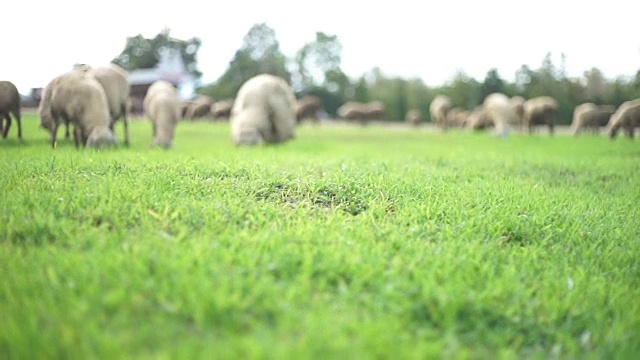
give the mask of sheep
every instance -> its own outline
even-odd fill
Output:
[[[0,131],[2,131],[2,136],[4,140],[7,136],[12,122],[11,113],[16,120],[18,128],[18,139],[22,139],[21,118],[21,102],[19,93],[15,85],[9,81],[0,81]],[[4,121],[6,119],[6,125],[5,127]]]
[[[409,124],[413,126],[418,126],[423,120],[422,112],[418,109],[415,109],[415,108],[408,111],[405,116],[405,121]]]
[[[129,110],[128,106],[129,102],[130,88],[128,76],[128,72],[116,64],[111,63],[106,66],[91,68],[86,69],[87,73],[95,78],[102,86],[106,93],[109,108],[110,118],[110,123],[109,128],[113,133],[115,122],[122,117],[124,126],[124,142],[125,146],[129,146],[130,142],[129,131],[129,123],[128,116]]]
[[[467,118],[466,123],[466,127],[474,131],[486,129],[494,126],[494,124],[492,119],[487,110],[482,106],[477,106],[474,110],[470,112]]]
[[[449,127],[456,128],[460,128],[464,127],[466,122],[469,115],[469,112],[459,107],[452,107],[446,114],[445,119],[446,127],[449,128]]]
[[[621,127],[625,129],[628,135],[632,140],[634,137],[635,127],[640,126],[640,99],[636,99],[634,100],[626,101],[619,106],[613,115],[612,114],[607,125],[607,132],[610,139],[614,140],[618,131]]]
[[[573,114],[573,118],[571,128],[573,135],[578,135],[582,130],[587,130],[594,134],[599,133],[600,126],[606,126],[611,116],[615,111],[615,107],[608,105],[603,105],[599,106],[592,103],[584,103],[575,107]]]
[[[362,103],[353,101],[349,101],[341,105],[337,110],[337,114],[339,118],[346,120],[354,120],[359,122],[363,125],[367,122],[367,112],[366,105]]]
[[[513,126],[519,124],[519,118],[513,105],[510,98],[504,94],[500,93],[492,93],[485,98],[482,105],[487,112],[495,128],[496,134],[504,138],[507,136]]]
[[[100,83],[92,76],[88,75],[85,71],[71,70],[54,78],[46,86],[38,110],[40,118],[40,126],[49,130],[52,148],[56,148],[57,144],[56,137],[58,127],[62,121],[74,123],[74,142],[77,149],[81,143],[85,147],[101,148],[116,145],[116,139],[109,127],[111,121],[106,93]]]
[[[193,103],[192,101],[184,100],[186,101],[181,101],[180,106],[180,111],[181,115],[180,118],[186,120],[187,118],[187,114],[189,110],[189,108]]]
[[[151,146],[158,146],[165,149],[171,148],[175,130],[175,126],[181,115],[181,110],[176,88],[169,82],[162,80],[157,80],[148,89],[143,102],[143,107],[152,124],[152,142]]]
[[[554,131],[555,119],[558,113],[558,104],[554,98],[547,96],[541,96],[525,101],[523,106],[524,112],[524,122],[528,129],[529,134],[532,134],[533,130],[536,125],[548,125],[550,134],[553,135]]]
[[[229,119],[234,100],[232,99],[225,99],[223,100],[217,101],[212,104],[210,111],[214,119]]]
[[[518,124],[517,124],[519,129],[522,130],[524,126],[524,105],[525,99],[521,96],[514,96],[510,98],[510,102],[512,106],[518,117]]]
[[[446,114],[452,107],[450,98],[445,95],[437,95],[433,100],[430,105],[429,110],[432,122],[436,125],[440,127],[444,130],[448,129],[447,128],[446,119]]]
[[[269,144],[282,143],[295,137],[295,126],[296,122],[295,107],[296,100],[291,86],[282,78],[268,74],[261,74],[251,78],[242,84],[235,99],[230,118],[233,142],[238,146],[246,145],[251,146],[259,144]]]
[[[186,111],[186,118],[190,119],[192,120],[209,116],[210,114],[211,107],[214,101],[210,96],[205,95],[201,95],[194,99],[188,107]]]
[[[374,120],[381,120],[385,117],[386,113],[386,108],[384,104],[380,101],[370,101],[364,105],[365,116],[367,121]]]
[[[316,123],[318,122],[318,118],[317,113],[321,109],[322,103],[321,99],[317,96],[313,95],[306,95],[296,101],[296,119],[298,123],[302,122],[305,119],[312,119]]]

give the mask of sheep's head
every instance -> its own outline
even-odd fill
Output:
[[[613,122],[609,121],[611,122],[607,125],[607,133],[610,139],[610,140],[614,140],[619,130],[620,126],[618,122]]]
[[[90,147],[98,149],[110,147],[116,145],[116,139],[112,131],[107,127],[100,127],[93,130],[89,135],[86,143],[86,147]]]
[[[234,137],[234,142],[239,146],[253,146],[263,144],[264,140],[260,134],[256,129],[248,128],[250,129],[243,129],[238,133]]]

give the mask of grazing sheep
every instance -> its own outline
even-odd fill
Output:
[[[518,121],[517,126],[520,130],[522,130],[524,126],[524,105],[525,99],[521,96],[514,96],[510,98],[510,102],[512,106],[518,117]]]
[[[102,86],[105,91],[107,98],[111,120],[109,128],[113,133],[115,122],[122,117],[124,125],[124,143],[126,147],[130,144],[129,131],[128,109],[130,89],[127,71],[115,64],[111,63],[106,66],[86,69],[87,73],[95,78]]]
[[[437,95],[431,103],[429,109],[431,120],[434,124],[445,130],[447,129],[446,117],[447,113],[452,107],[451,101],[449,97],[445,95]]]
[[[636,99],[634,100],[626,101],[619,106],[615,113],[611,116],[607,125],[607,132],[611,140],[615,139],[618,131],[621,127],[625,129],[628,136],[633,139],[634,137],[635,127],[640,126],[640,99]]]
[[[313,95],[306,95],[296,101],[296,119],[298,123],[302,122],[305,119],[312,119],[316,123],[318,122],[318,118],[317,113],[321,109],[322,103],[321,99],[317,96]]]
[[[337,110],[337,114],[339,118],[346,120],[352,120],[360,122],[363,126],[367,120],[367,112],[366,105],[362,103],[353,101],[349,101],[340,106]]]
[[[7,137],[12,121],[11,114],[15,117],[18,128],[18,139],[22,139],[20,99],[20,96],[16,87],[11,81],[0,81],[0,132],[1,130],[3,139]],[[4,124],[6,119],[6,125]]]
[[[260,74],[246,81],[239,90],[235,99],[230,118],[233,142],[237,145],[247,145],[251,146],[264,143],[269,144],[280,143],[294,138],[296,121],[295,106],[296,99],[290,85],[282,78],[268,74]]]
[[[192,120],[209,116],[212,104],[214,103],[213,99],[210,96],[202,95],[194,99],[188,107],[186,113],[186,118],[190,119]]]
[[[487,96],[483,102],[482,106],[485,108],[495,128],[496,134],[502,137],[506,137],[511,130],[511,128],[519,123],[519,118],[513,105],[509,97],[501,93],[492,93]]]
[[[234,99],[225,99],[218,101],[214,102],[211,106],[211,113],[214,119],[229,119],[233,105]]]
[[[187,101],[182,101],[180,104],[180,114],[181,114],[180,118],[186,120],[188,120],[187,115],[189,108],[193,103],[194,102],[190,101],[186,100]]]
[[[418,109],[411,109],[406,113],[405,120],[407,123],[413,126],[418,126],[423,120],[422,112]]]
[[[483,130],[494,126],[493,120],[487,110],[482,106],[478,106],[467,116],[466,123],[466,127],[474,131]]]
[[[116,144],[116,139],[109,127],[110,123],[110,117],[107,97],[102,86],[94,77],[89,75],[84,71],[71,70],[56,77],[45,87],[38,111],[41,121],[41,127],[49,130],[53,149],[57,146],[56,137],[58,127],[62,121],[74,123],[74,142],[77,149],[81,143],[85,147],[91,147],[98,148],[111,146]]]
[[[558,104],[554,98],[547,96],[544,96],[526,100],[523,106],[524,110],[524,122],[528,129],[529,134],[531,135],[536,125],[548,125],[550,134],[553,135],[554,131],[555,119],[558,113]]]
[[[469,112],[459,107],[452,107],[446,114],[445,118],[446,128],[463,128],[467,121],[468,115],[469,117]]]
[[[165,149],[171,148],[175,130],[175,126],[180,116],[180,101],[179,101],[176,88],[169,82],[162,80],[158,80],[151,85],[148,89],[143,102],[143,107],[152,124],[152,146],[159,146]]]
[[[616,109],[610,105],[603,105],[599,106],[592,103],[584,103],[579,105],[574,109],[571,130],[573,135],[577,135],[582,131],[587,131],[593,134],[598,134],[601,126],[607,126],[609,119]]]
[[[380,101],[372,101],[364,104],[365,116],[368,121],[373,120],[381,120],[385,118],[386,112],[386,108],[384,104]]]

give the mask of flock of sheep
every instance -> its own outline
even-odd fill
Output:
[[[536,126],[543,125],[548,126],[550,134],[554,134],[554,128],[558,111],[558,104],[552,97],[546,96],[537,97],[527,100],[519,96],[509,97],[500,93],[494,93],[487,96],[481,105],[470,111],[457,107],[453,107],[449,98],[444,95],[437,96],[430,105],[430,115],[435,124],[444,130],[451,128],[466,128],[472,130],[479,130],[493,127],[498,135],[506,136],[511,129],[527,129],[529,133],[533,132]],[[598,105],[589,102],[579,105],[574,109],[571,127],[571,133],[577,135],[582,132],[599,133],[601,127],[606,127],[609,137],[613,139],[621,128],[625,129],[629,137],[634,137],[634,128],[640,126],[640,98],[622,103],[618,108],[610,105]],[[417,110],[412,110],[407,113],[406,121],[416,126],[421,120],[422,114]]]
[[[165,81],[157,81],[150,86],[143,101],[143,109],[152,124],[152,145],[169,149],[172,145],[176,124],[181,119],[194,119],[208,116],[230,119],[232,141],[237,145],[252,145],[280,143],[295,138],[295,126],[305,119],[316,121],[323,106],[318,96],[308,95],[296,100],[292,87],[283,79],[269,74],[260,74],[246,81],[239,90],[236,97],[215,102],[210,97],[202,96],[192,101],[180,102],[175,86]],[[128,114],[130,105],[128,72],[114,64],[101,67],[79,65],[51,80],[44,89],[38,111],[41,127],[49,132],[52,147],[56,148],[56,134],[60,125],[66,125],[65,139],[70,137],[69,127],[73,124],[73,137],[76,148],[83,147],[101,148],[116,145],[114,126],[117,120],[122,119],[124,124],[124,144],[129,146]],[[509,97],[500,93],[493,93],[486,97],[481,105],[471,111],[452,106],[451,100],[446,95],[439,95],[431,102],[429,110],[432,121],[441,129],[464,128],[475,130],[494,128],[497,134],[505,137],[513,128],[526,129],[531,133],[537,125],[547,125],[552,135],[558,112],[558,103],[547,95],[526,100],[519,96]],[[574,135],[584,131],[596,133],[605,125],[610,138],[614,138],[619,130],[623,127],[630,137],[634,137],[634,128],[640,125],[640,98],[623,103],[618,107],[586,103],[575,107],[571,129]],[[0,129],[5,139],[12,122],[10,114],[17,120],[18,138],[22,137],[20,118],[20,97],[15,86],[10,81],[0,81]],[[370,120],[385,118],[385,105],[379,101],[364,103],[349,101],[337,109],[338,117],[363,124]],[[417,125],[424,119],[418,109],[410,109],[405,119],[409,124]]]

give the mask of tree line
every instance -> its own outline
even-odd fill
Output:
[[[429,86],[418,78],[407,79],[385,75],[381,68],[374,68],[358,78],[350,78],[341,68],[342,45],[336,35],[317,32],[314,39],[301,47],[292,59],[282,54],[275,31],[264,23],[254,24],[244,37],[241,47],[236,51],[224,73],[215,82],[199,86],[197,93],[218,99],[233,98],[244,81],[261,73],[268,73],[282,77],[290,83],[298,97],[309,94],[321,97],[325,109],[330,116],[335,116],[338,107],[348,101],[366,101],[379,100],[385,104],[389,120],[403,120],[407,111],[413,108],[419,109],[428,118],[429,103],[439,94],[447,94],[455,105],[471,110],[482,102],[485,96],[493,92],[501,92],[510,96],[519,95],[526,99],[544,95],[553,96],[558,103],[560,115],[559,123],[570,123],[574,107],[585,102],[619,106],[622,102],[640,97],[640,69],[632,78],[607,79],[598,68],[588,69],[580,78],[568,77],[565,70],[564,54],[560,64],[553,64],[551,53],[547,53],[537,69],[522,65],[516,72],[513,82],[505,81],[494,67],[488,71],[483,80],[479,81],[460,70],[449,81],[439,86]],[[202,74],[198,68],[197,54],[202,41],[196,37],[186,40],[171,38],[169,29],[163,29],[155,38],[148,39],[140,35],[129,37],[122,53],[112,60],[126,69],[151,68],[158,63],[161,52],[168,47],[179,50],[189,72],[199,79]]]

